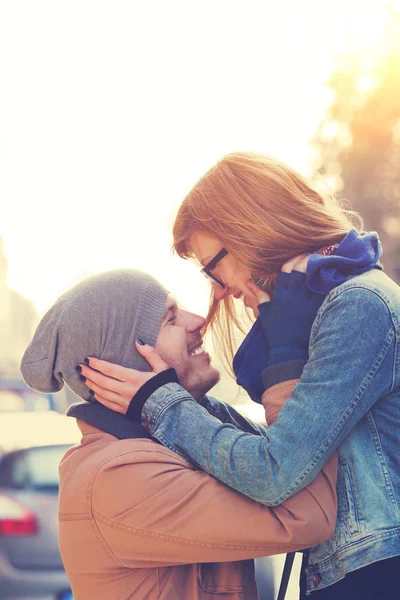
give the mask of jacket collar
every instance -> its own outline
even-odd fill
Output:
[[[94,402],[87,402],[83,401],[71,405],[67,411],[67,416],[72,416],[99,430],[110,434],[119,439],[144,438],[149,439],[150,435],[142,426],[140,422],[129,420],[126,416],[108,409],[96,401]]]

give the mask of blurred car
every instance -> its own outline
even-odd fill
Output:
[[[57,542],[58,506],[58,464],[68,448],[79,441],[80,433],[74,420],[53,411],[41,412],[9,412],[0,415],[0,600],[73,600],[66,574],[63,568]],[[256,572],[259,595],[264,600],[274,600],[282,566],[274,561],[285,557],[256,558]],[[254,418],[260,416],[244,406],[234,406],[248,416]]]
[[[68,600],[72,599],[69,583],[59,554],[57,538],[58,520],[58,465],[67,449],[80,440],[80,433],[74,420],[52,411],[40,413],[14,413],[2,414],[0,418],[0,600]]]

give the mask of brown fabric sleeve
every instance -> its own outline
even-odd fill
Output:
[[[129,452],[111,458],[99,471],[94,481],[91,497],[91,510],[99,533],[112,551],[126,567],[151,567],[202,562],[222,562],[276,554],[310,547],[330,538],[333,533],[336,519],[336,456],[331,457],[324,468],[311,484],[276,508],[262,506],[222,484],[205,473],[198,470],[168,449],[157,446],[148,450]]]

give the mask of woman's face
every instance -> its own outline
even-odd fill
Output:
[[[237,261],[235,257],[228,253],[212,268],[211,273],[225,285],[224,289],[215,282],[212,283],[215,296],[219,301],[231,294],[235,298],[242,298],[245,305],[253,310],[255,316],[259,316],[257,308],[258,302],[256,298],[248,286],[250,278],[250,273],[249,269]],[[223,244],[217,239],[210,235],[198,232],[192,235],[190,246],[197,260],[203,267],[209,263],[223,248]]]

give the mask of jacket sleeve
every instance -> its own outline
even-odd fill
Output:
[[[376,402],[388,395],[394,386],[393,370],[396,334],[388,307],[382,298],[369,289],[361,288],[354,294],[352,289],[346,289],[333,296],[323,310],[310,347],[310,356],[299,381],[282,410],[277,421],[269,427],[265,437],[239,431],[231,425],[222,423],[213,418],[194,402],[190,395],[176,384],[150,397],[143,409],[142,418],[150,433],[163,444],[184,456],[221,481],[260,503],[272,506],[278,505],[311,482],[333,452]]]
[[[255,422],[247,418],[237,411],[233,406],[209,396],[204,396],[200,403],[207,411],[211,415],[218,419],[223,423],[229,423],[233,425],[237,428],[248,433],[252,433],[256,435],[266,435],[267,429],[266,424],[259,422]]]
[[[148,450],[141,450],[114,457],[105,465],[96,477],[92,495],[92,505],[98,530],[109,548],[126,567],[152,567],[203,562],[219,562],[239,560],[298,550],[318,544],[332,536],[336,518],[336,456],[332,456],[321,472],[312,483],[280,506],[272,508],[260,505],[217,481],[166,448],[152,445]],[[293,386],[292,382],[278,386],[275,401],[283,404]],[[272,387],[268,393],[275,396],[275,391]],[[109,501],[111,489],[113,499]]]

